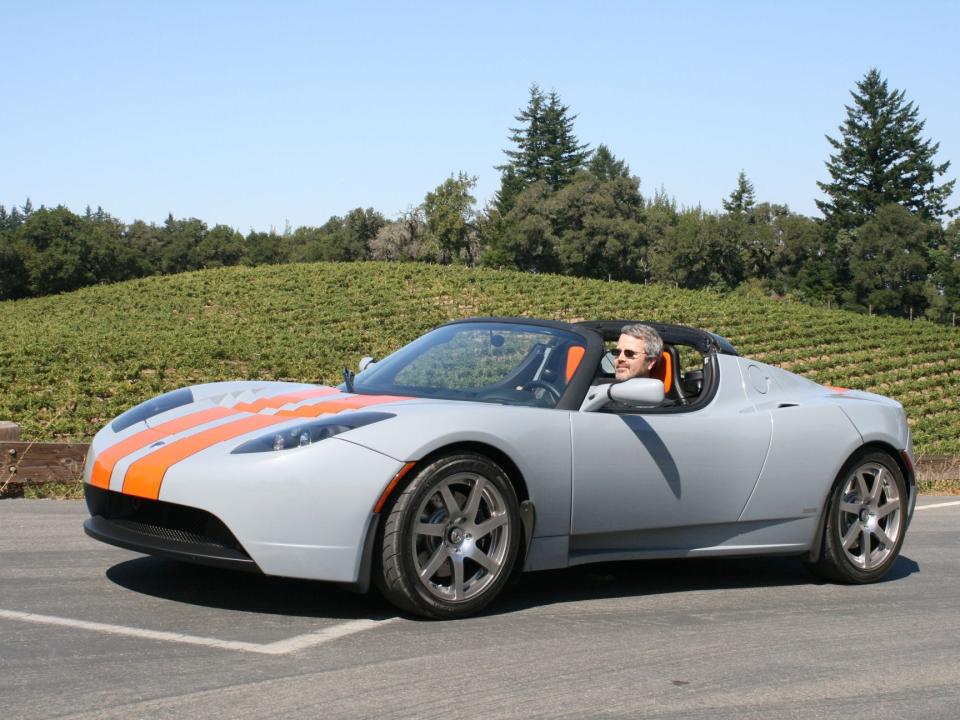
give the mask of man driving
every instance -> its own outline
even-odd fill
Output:
[[[639,323],[623,326],[615,349],[610,352],[614,354],[615,376],[617,381],[622,381],[634,378],[642,378],[649,377],[650,371],[660,358],[663,350],[663,342],[656,330],[649,326]]]

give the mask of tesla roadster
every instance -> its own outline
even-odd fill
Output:
[[[141,552],[271,575],[331,581],[366,592],[372,582],[401,610],[432,618],[458,618],[481,610],[519,573],[608,560],[773,554],[799,556],[815,574],[844,583],[869,583],[883,578],[897,557],[914,508],[916,489],[910,433],[902,405],[873,393],[823,386],[784,370],[742,357],[727,340],[711,332],[653,322],[665,345],[650,377],[616,382],[612,347],[626,321],[566,323],[520,318],[479,318],[451,322],[429,332],[377,363],[368,358],[337,387],[281,382],[219,382],[180,389],[144,402],[116,418],[94,437],[85,467],[86,533],[99,540]]]

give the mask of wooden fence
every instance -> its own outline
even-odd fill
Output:
[[[24,486],[52,483],[72,484],[81,482],[88,447],[87,443],[67,443],[25,442],[20,440],[19,429],[15,424],[0,422],[0,494],[0,498],[22,496]],[[929,480],[960,480],[960,456],[930,455],[917,457],[917,474]]]

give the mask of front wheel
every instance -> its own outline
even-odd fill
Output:
[[[870,451],[854,457],[842,470],[834,487],[829,501],[820,557],[807,565],[814,573],[831,580],[857,584],[875,582],[885,575],[896,559],[902,544],[906,527],[907,497],[906,485],[900,467],[888,454],[880,451]]]
[[[440,457],[421,470],[399,496],[385,518],[377,583],[386,598],[402,609],[422,616],[441,619],[462,617],[478,612],[498,594],[508,579],[517,557],[521,533],[519,509],[515,492],[504,471],[488,458],[473,452]]]

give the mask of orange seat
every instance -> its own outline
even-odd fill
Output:
[[[565,369],[565,379],[568,383],[576,371],[585,353],[585,348],[577,345],[573,345],[568,348]]]
[[[673,387],[673,359],[670,351],[664,350],[660,358],[650,371],[650,377],[661,380],[663,382],[665,393],[670,393]]]

